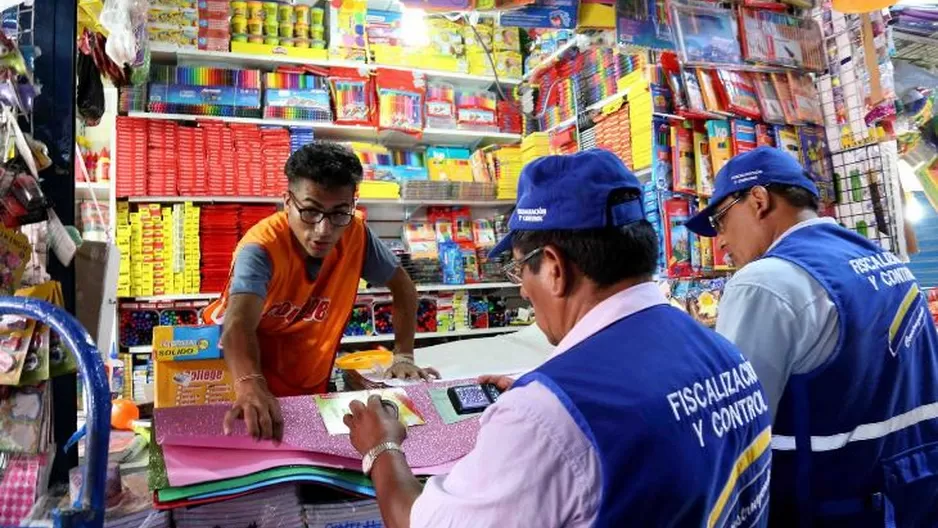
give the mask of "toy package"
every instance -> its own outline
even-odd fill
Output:
[[[372,126],[374,124],[375,114],[372,109],[375,107],[372,81],[367,74],[362,74],[359,70],[352,68],[331,68],[329,79],[332,90],[335,107],[335,124]]]
[[[495,232],[490,220],[486,219],[478,219],[472,221],[473,238],[476,246],[484,248],[494,247],[496,243]]]
[[[767,122],[775,124],[784,124],[786,120],[785,114],[777,92],[769,74],[763,73],[754,73],[752,76],[762,113],[763,119]]]
[[[680,114],[682,112],[688,110],[688,104],[685,95],[685,90],[681,74],[681,67],[676,55],[672,52],[663,52],[659,60],[662,74],[668,86],[667,89],[672,96],[672,105],[674,113]]]
[[[813,81],[806,75],[789,72],[788,75],[789,84],[794,103],[795,114],[800,122],[809,123],[819,125],[823,124],[823,118],[818,91]]]
[[[456,127],[456,100],[455,89],[452,84],[438,81],[431,81],[427,88],[426,103],[426,120],[428,128],[437,128],[450,129]]]
[[[725,111],[724,107],[721,103],[719,93],[715,85],[714,77],[709,70],[697,69],[696,73],[705,108],[707,111],[721,113]]]
[[[783,126],[777,125],[773,127],[775,132],[775,143],[778,148],[788,153],[801,163],[802,159],[800,138],[795,127],[789,126]]]
[[[655,132],[654,147],[654,159],[653,163],[654,171],[653,181],[659,190],[670,190],[672,179],[671,129],[669,123],[663,120],[655,119],[654,122]]]
[[[671,145],[673,176],[672,187],[675,192],[690,193],[696,193],[697,188],[695,172],[693,136],[693,131],[680,125],[671,127]]]
[[[824,135],[824,130],[818,127],[805,126],[798,129],[800,135],[802,164],[809,171],[817,186],[820,196],[821,202],[828,204],[836,202],[836,195],[833,172],[827,145]]]
[[[750,121],[736,119],[731,120],[732,142],[734,155],[738,155],[753,150],[757,147],[757,141],[756,124]]]
[[[688,293],[687,300],[688,311],[692,317],[702,324],[711,328],[715,327],[719,311],[719,303],[725,283],[725,279],[712,279],[706,280],[695,281],[691,286]]]
[[[425,81],[422,75],[400,70],[379,69],[376,75],[379,119],[378,126],[382,129],[396,130],[413,135],[421,134],[423,127],[423,102]]]
[[[718,120],[707,121],[705,125],[708,137],[712,170],[716,176],[733,155],[731,148],[730,137],[730,126],[726,121]]]
[[[672,92],[668,87],[656,84],[650,85],[653,103],[653,111],[659,113],[672,114],[674,110],[672,103]]]
[[[447,242],[440,245],[440,260],[443,276],[443,283],[451,285],[458,284],[465,284],[465,265],[463,259],[463,254],[459,245],[452,242]]]
[[[696,243],[698,247],[700,258],[699,270],[704,273],[712,272],[714,268],[714,264],[713,245],[716,243],[714,238],[701,236],[696,238]],[[703,201],[699,202],[702,204],[707,202]],[[693,212],[696,214],[697,210]]]
[[[775,142],[769,126],[764,123],[758,123],[755,125],[756,135],[756,140],[757,146],[766,146],[775,147]]]
[[[405,224],[404,229],[404,240],[407,248],[413,259],[426,259],[435,260],[439,258],[439,249],[436,238],[436,232],[433,224],[425,222],[417,222]]]
[[[718,75],[721,82],[718,84],[725,108],[729,111],[746,118],[755,119],[761,119],[761,113],[756,90],[751,78],[747,72],[737,72],[725,70],[719,70]]]
[[[690,209],[689,202],[685,199],[675,197],[668,199],[663,202],[662,212],[665,229],[665,246],[666,268],[669,277],[680,277],[689,276],[692,272],[690,231],[686,228],[685,224],[690,218]]]
[[[681,53],[683,63],[738,64],[742,62],[742,56],[739,44],[739,33],[736,19],[732,10],[674,4],[672,8],[672,16],[677,38],[676,44]]]
[[[778,99],[781,104],[786,123],[792,125],[801,124],[797,112],[787,76],[782,73],[770,73],[769,76],[775,89]]]
[[[707,111],[704,97],[698,77],[693,69],[681,69],[683,84],[687,97],[686,104],[688,110],[694,113],[703,113]]]
[[[699,196],[710,197],[713,192],[714,174],[711,160],[709,142],[705,129],[699,127],[693,131],[694,157],[696,163],[695,168],[695,172],[697,179],[697,186],[696,191]]]

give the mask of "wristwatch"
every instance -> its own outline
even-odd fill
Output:
[[[403,453],[402,447],[397,443],[388,441],[379,444],[367,452],[364,456],[362,462],[362,470],[365,475],[369,475],[374,463],[379,456],[389,450],[395,450]]]

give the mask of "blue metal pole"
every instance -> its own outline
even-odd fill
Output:
[[[88,333],[74,317],[62,309],[49,303],[35,299],[20,297],[0,297],[0,315],[20,315],[42,322],[59,335],[64,345],[75,354],[85,389],[87,418],[86,453],[86,464],[83,470],[83,484],[79,500],[70,510],[54,512],[54,526],[64,528],[99,528],[103,526],[105,506],[105,489],[111,413],[110,390],[103,362],[96,345]],[[72,399],[72,394],[63,396]]]
[[[75,145],[77,0],[39,0],[34,2],[35,15],[32,40],[42,51],[36,62],[35,76],[42,85],[42,94],[36,98],[33,119],[33,135],[47,145],[54,165],[41,173],[43,194],[54,203],[55,214],[67,225],[75,220],[74,170],[73,151]],[[56,444],[61,450],[76,429],[77,399],[76,376],[64,375],[53,379],[54,405],[53,431]],[[74,266],[62,266],[50,252],[48,271],[52,279],[61,282],[65,309],[70,313],[75,313],[75,281]],[[64,483],[68,481],[68,471],[78,463],[77,449],[59,453],[55,457],[50,478],[52,483]]]

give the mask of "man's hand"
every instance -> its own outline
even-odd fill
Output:
[[[424,380],[429,381],[434,378],[439,379],[440,375],[436,369],[432,368],[421,368],[408,361],[396,362],[386,371],[385,378],[398,378],[408,380]]]
[[[493,384],[500,390],[504,392],[508,390],[512,387],[515,380],[507,376],[487,375],[483,375],[478,378],[478,382],[481,384],[487,384],[485,383]]]
[[[282,440],[283,432],[283,420],[278,400],[272,395],[263,379],[247,380],[236,386],[237,398],[231,409],[227,413],[224,420],[224,431],[226,435],[230,434],[235,420],[241,419],[245,421],[249,434],[256,440],[273,440],[278,443]]]
[[[350,403],[350,413],[345,415],[343,420],[350,431],[350,440],[353,447],[363,456],[376,446],[384,442],[392,442],[401,444],[406,437],[406,428],[399,420],[397,409],[392,410],[382,403],[381,397],[373,394],[368,400],[367,406],[361,402],[356,400]]]

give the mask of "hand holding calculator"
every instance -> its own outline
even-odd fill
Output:
[[[496,401],[501,392],[494,384],[486,383],[484,384],[473,384],[450,387],[447,391],[448,396],[456,412],[461,415],[478,413],[483,411],[490,405]]]

